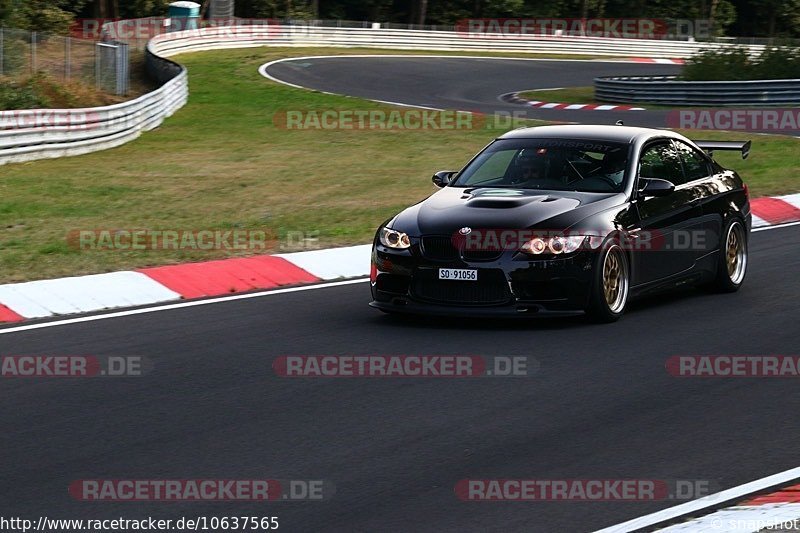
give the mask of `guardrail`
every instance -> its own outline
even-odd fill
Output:
[[[28,161],[38,159],[78,155],[119,146],[160,125],[166,117],[185,104],[187,97],[186,71],[182,71],[158,89],[128,102],[103,107],[62,110],[48,110],[0,111],[0,164]]]
[[[163,121],[186,103],[188,96],[188,83],[186,70],[176,63],[160,57],[148,49],[146,53],[146,63],[149,74],[162,84],[158,89],[130,101],[102,107],[75,109],[60,109],[14,110],[0,111],[0,165],[40,159],[79,155],[115,147],[137,138],[141,133],[158,127]]]
[[[800,105],[800,79],[776,80],[720,81],[680,81],[674,76],[629,76],[627,77],[600,77],[594,79],[595,96],[598,101],[617,103],[648,103],[691,106],[772,105]]]
[[[239,42],[246,46],[259,46],[263,45],[284,46],[366,47],[406,50],[519,52],[582,55],[599,55],[623,57],[687,58],[704,49],[730,47],[730,44],[657,40],[529,35],[471,34],[467,32],[445,31],[402,30],[379,28],[348,28],[305,26],[262,25],[258,26],[218,26],[165,34],[155,37],[159,50],[182,49],[182,40],[187,47],[198,50],[210,48],[199,45],[199,41],[206,40],[212,48],[215,43],[224,47]],[[750,52],[757,53],[764,49],[764,45],[749,45]]]
[[[257,26],[220,26],[157,35],[148,40],[146,48],[147,68],[153,77],[164,84],[159,89],[131,101],[114,105],[89,109],[55,110],[0,111],[0,164],[82,154],[114,147],[134,139],[143,132],[156,127],[185,103],[188,96],[188,83],[185,68],[165,58],[179,53],[226,48],[273,46],[365,47],[404,50],[525,52],[680,58],[688,57],[702,49],[729,45],[655,40],[541,36],[473,35],[460,32],[306,26],[261,25]],[[752,45],[751,49],[756,52],[764,46]]]

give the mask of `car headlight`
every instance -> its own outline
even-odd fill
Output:
[[[384,246],[395,249],[405,249],[409,248],[411,244],[408,235],[405,233],[397,231],[387,227],[382,227],[379,236],[380,241]]]
[[[536,237],[523,244],[521,251],[528,254],[537,255],[548,253],[555,255],[571,253],[579,249],[588,237],[584,235],[579,235],[575,236]]]

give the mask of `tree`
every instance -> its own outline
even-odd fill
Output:
[[[84,6],[86,0],[26,0],[22,2],[17,2],[13,0],[0,0],[0,18],[4,25],[32,31],[60,34],[67,34],[76,15]]]
[[[168,5],[172,0],[124,0],[119,7],[119,17],[124,19],[133,18],[139,18],[161,16],[167,15]]]

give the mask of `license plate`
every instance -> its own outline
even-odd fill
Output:
[[[477,281],[477,277],[478,271],[475,269],[457,269],[439,268],[439,280],[446,280],[471,281]]]

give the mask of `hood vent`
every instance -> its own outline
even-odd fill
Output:
[[[473,207],[501,209],[520,207],[532,203],[546,201],[542,196],[508,196],[504,197],[500,196],[474,196],[466,202],[466,206]]]

